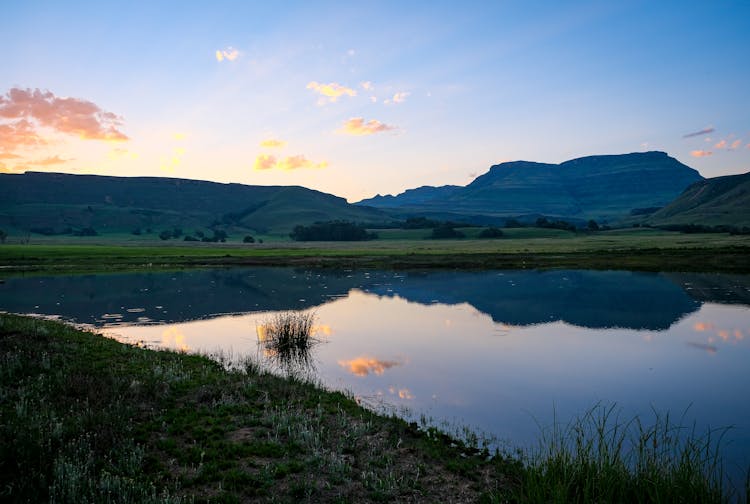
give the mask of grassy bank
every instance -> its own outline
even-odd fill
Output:
[[[249,245],[235,244],[213,244],[174,242],[167,246],[160,244],[136,244],[103,239],[96,242],[78,241],[66,243],[8,244],[0,246],[0,263],[4,271],[92,271],[104,269],[133,269],[246,265],[281,265],[400,268],[562,268],[625,269],[651,271],[705,271],[750,272],[750,237],[721,234],[681,234],[648,229],[623,230],[584,235],[554,230],[535,235],[527,229],[507,230],[508,237],[496,240],[465,239],[461,240],[388,239],[363,242],[280,242]]]
[[[731,497],[723,492],[711,443],[698,435],[676,442],[667,422],[641,429],[641,450],[626,451],[622,425],[614,431],[596,415],[551,434],[532,456],[507,457],[464,444],[435,430],[374,414],[341,393],[323,391],[313,385],[264,373],[249,359],[242,368],[230,371],[206,357],[132,347],[54,322],[0,314],[0,419],[0,500],[14,502],[293,502],[375,502],[379,501],[464,502],[725,502]]]

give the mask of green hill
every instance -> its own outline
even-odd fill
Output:
[[[664,206],[674,199],[689,185],[703,179],[699,173],[661,151],[618,155],[589,156],[556,164],[515,161],[492,166],[489,171],[464,187],[448,186],[435,188],[425,187],[395,196],[377,196],[359,203],[406,214],[411,213],[437,215],[448,213],[469,218],[480,215],[499,218],[543,215],[568,219],[614,221],[626,216],[634,209]]]
[[[102,233],[154,232],[178,227],[191,234],[195,229],[221,228],[231,233],[253,233],[287,235],[295,225],[330,220],[347,220],[370,223],[388,221],[388,217],[378,210],[350,205],[342,198],[297,186],[254,186],[158,177],[117,177],[28,172],[24,174],[0,174],[0,228],[55,234],[90,228]]]
[[[738,228],[750,227],[750,172],[744,174],[725,176],[708,179],[692,184],[676,199],[671,203],[648,217],[645,222],[653,226],[677,226],[686,225],[709,226],[730,226]]]

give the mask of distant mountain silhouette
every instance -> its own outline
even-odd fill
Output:
[[[628,215],[633,209],[666,206],[689,185],[704,179],[699,173],[661,151],[618,155],[608,155],[584,157],[557,164],[550,164],[521,161],[503,163],[495,166],[466,186],[424,187],[407,191],[396,196],[379,196],[356,203],[378,208],[431,215],[438,215],[512,217],[539,215],[578,219],[612,220]]]
[[[28,172],[24,174],[0,174],[0,228],[13,228],[23,230],[45,230],[50,233],[59,232],[67,228],[82,228],[91,227],[100,232],[115,232],[128,233],[135,229],[159,229],[181,227],[187,233],[216,224],[237,232],[288,234],[295,225],[330,220],[350,220],[360,222],[382,222],[390,219],[379,210],[351,205],[342,198],[297,186],[255,186],[159,177],[119,177]]]
[[[680,196],[665,207],[652,214],[646,219],[646,223],[657,226],[678,225],[686,225],[690,224],[708,226],[726,225],[737,227],[750,227],[750,172],[743,174],[718,177],[697,182],[689,186]]]

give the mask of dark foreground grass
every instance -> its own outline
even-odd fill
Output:
[[[725,502],[730,500],[715,471],[718,460],[702,456],[707,445],[711,455],[714,446],[693,435],[684,456],[651,448],[652,432],[660,442],[665,439],[659,430],[644,428],[643,447],[626,452],[618,432],[571,427],[566,434],[544,441],[536,455],[508,457],[466,444],[437,431],[372,413],[341,393],[324,391],[310,384],[261,372],[253,362],[231,370],[206,357],[132,347],[55,322],[0,314],[0,501],[9,502],[366,502]]]

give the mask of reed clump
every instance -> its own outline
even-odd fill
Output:
[[[315,320],[315,313],[307,311],[283,311],[275,314],[257,328],[258,340],[263,349],[266,356],[286,371],[303,371],[310,370],[313,366],[312,349],[322,341],[315,336],[314,326]]]
[[[727,479],[720,454],[723,438],[729,428],[698,432],[694,426],[686,427],[680,422],[674,423],[668,413],[663,415],[654,411],[654,422],[646,423],[639,417],[625,420],[616,406],[598,404],[583,415],[566,424],[554,423],[551,428],[543,429],[537,448],[526,454],[521,484],[516,488],[518,500],[528,502],[732,502],[746,492]]]

